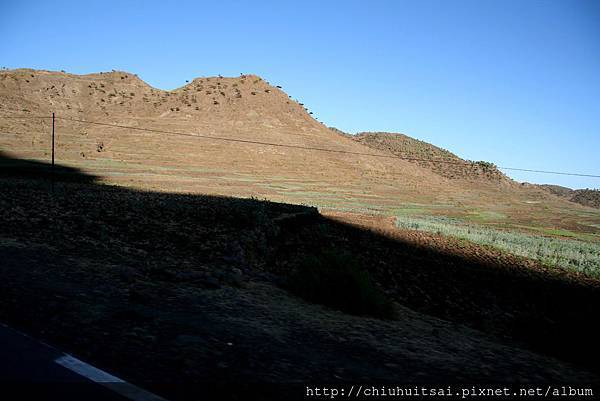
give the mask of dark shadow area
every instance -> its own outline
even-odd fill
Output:
[[[53,177],[56,181],[67,182],[94,183],[98,177],[82,172],[76,168],[64,166],[56,163],[53,169],[52,164],[38,161],[13,158],[0,150],[0,178],[5,177],[42,179],[51,180]]]
[[[93,183],[96,178],[69,168],[62,177],[76,178],[58,184],[53,195],[44,181],[28,179],[40,173],[47,179],[45,163],[14,160],[2,155],[0,160],[0,319],[130,380],[158,390],[165,388],[174,399],[187,399],[178,383],[212,387],[221,398],[244,399],[244,390],[261,388],[263,398],[280,399],[285,384],[336,382],[358,384],[364,381],[406,383],[481,383],[573,379],[559,360],[532,355],[530,350],[575,364],[597,380],[600,330],[594,322],[600,299],[600,285],[595,280],[475,260],[424,247],[321,216],[315,208],[249,199],[139,191]],[[400,308],[395,321],[352,317],[304,302],[287,292],[290,277],[307,263],[307,255],[348,254],[385,296],[423,316]],[[368,346],[370,340],[390,345],[389,350]],[[376,333],[363,341],[363,332]]]

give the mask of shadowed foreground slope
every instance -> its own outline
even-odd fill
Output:
[[[249,385],[267,399],[300,398],[303,390],[293,386],[319,382],[340,383],[599,383],[597,374],[590,371],[598,359],[597,330],[591,324],[600,295],[598,282],[567,273],[556,274],[498,260],[481,261],[439,251],[322,216],[313,208],[248,199],[146,192],[94,184],[60,183],[52,197],[46,181],[0,176],[0,275],[0,319],[63,348],[110,371],[176,399],[187,399],[178,383],[198,383],[223,391],[219,396],[241,396]],[[351,253],[383,292],[397,302],[397,321],[352,316],[301,300],[287,292],[287,280],[308,254],[323,250]]]

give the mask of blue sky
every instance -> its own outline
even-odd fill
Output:
[[[349,132],[366,131],[402,132],[450,150],[467,159],[491,161],[501,166],[600,174],[600,2],[572,0],[516,1],[366,1],[143,1],[54,1],[50,2],[5,0],[0,5],[0,66],[11,68],[24,67],[85,73],[118,69],[135,73],[150,84],[161,89],[173,89],[198,76],[215,75],[236,76],[242,73],[255,73],[276,84],[307,105],[323,123]],[[600,189],[600,179],[508,172],[515,180]]]

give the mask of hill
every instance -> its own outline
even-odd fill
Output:
[[[579,189],[575,190],[568,188],[560,186],[552,185],[539,185],[543,188],[551,193],[569,201],[583,205],[595,208],[600,208],[600,190],[586,189]]]
[[[135,177],[128,184],[160,188],[168,181],[168,189],[191,190],[208,189],[220,192],[246,192],[248,179],[254,181],[256,193],[261,195],[293,193],[297,191],[317,193],[321,182],[339,184],[338,191],[359,195],[362,190],[358,185],[365,180],[384,183],[388,177],[401,174],[409,179],[408,185],[422,182],[437,186],[443,183],[428,172],[406,163],[357,155],[366,149],[350,139],[341,139],[311,117],[301,103],[293,100],[279,88],[272,86],[256,75],[244,75],[234,78],[213,77],[199,78],[174,91],[163,91],[151,87],[132,74],[121,72],[100,73],[80,76],[63,73],[27,70],[0,72],[0,112],[4,114],[49,115],[54,111],[62,120],[57,121],[58,159],[87,169],[103,170],[110,179],[119,182],[121,174],[113,174],[140,165],[138,172],[153,170],[153,174]],[[2,135],[2,147],[20,156],[45,159],[48,153],[48,122],[3,120],[3,130],[21,130],[25,135]],[[202,135],[219,139],[201,139],[167,136],[160,133],[121,130],[78,123],[67,119],[86,119],[135,127]],[[293,146],[287,147],[256,144],[251,141]],[[315,147],[339,152],[318,152]]]
[[[389,152],[399,157],[407,160],[444,177],[451,179],[484,180],[507,184],[512,181],[502,173],[491,163],[480,161],[476,162],[463,160],[449,151],[399,133],[367,132],[355,134],[354,139],[371,148]]]
[[[47,117],[56,112],[56,161],[99,177],[103,182],[141,189],[265,198],[299,204],[309,204],[328,209],[388,214],[419,210],[525,229],[529,227],[595,232],[600,216],[591,215],[584,209],[550,195],[541,188],[522,186],[506,178],[491,165],[480,163],[466,164],[452,153],[403,135],[362,134],[355,138],[335,132],[313,119],[305,105],[284,92],[282,88],[254,75],[196,78],[176,90],[166,91],[151,87],[134,74],[118,71],[80,75],[59,72],[20,69],[0,71],[0,116]],[[0,150],[14,157],[42,161],[50,158],[50,120],[46,118],[0,118]],[[446,163],[400,160],[400,153],[452,162]],[[94,121],[102,124],[89,124],[81,121]]]
[[[574,194],[570,197],[570,201],[581,204],[587,206],[596,208],[600,208],[600,190],[584,189],[579,189],[574,191]]]
[[[565,198],[569,198],[573,195],[574,191],[573,189],[557,185],[556,185],[542,184],[544,185],[539,185],[540,187],[557,196],[563,197]]]

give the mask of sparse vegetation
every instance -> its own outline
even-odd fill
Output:
[[[569,199],[573,202],[581,204],[587,206],[596,208],[600,208],[600,190],[588,189],[581,189],[579,190],[575,190],[573,196]]]
[[[477,161],[473,163],[480,167],[485,173],[490,172],[491,172],[497,169],[496,165],[493,163],[485,161]]]
[[[416,158],[408,161],[426,168],[444,177],[452,179],[486,180],[501,181],[507,179],[493,163],[482,161],[475,162],[462,159],[447,150],[407,136],[402,134],[381,132],[361,132],[351,137],[357,141],[372,148],[389,152],[400,157]],[[444,163],[433,163],[429,160],[444,161]]]
[[[539,261],[548,266],[570,269],[581,272],[593,277],[600,277],[600,244],[575,240],[538,236],[514,231],[509,232],[472,224],[468,224],[456,219],[438,216],[419,217],[401,216],[395,217],[398,228],[419,230],[457,238],[469,240],[475,243],[494,247],[507,252]]]
[[[540,185],[540,187],[547,191],[572,202],[578,203],[587,206],[596,208],[600,208],[600,190],[594,189],[581,189],[575,190],[568,188],[555,185]]]

